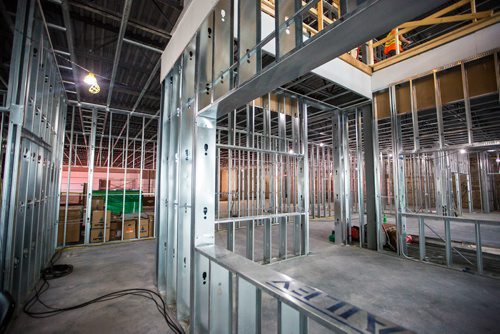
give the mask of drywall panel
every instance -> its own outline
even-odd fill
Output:
[[[390,85],[432,70],[433,69],[454,63],[500,47],[500,23],[486,28],[464,37],[441,46],[419,55],[393,65],[373,73],[372,78],[372,91],[376,91],[387,87]]]

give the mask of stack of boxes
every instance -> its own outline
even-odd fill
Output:
[[[110,229],[111,215],[111,211],[98,210],[94,210],[92,213],[90,240],[91,243],[99,243],[104,241],[104,235],[105,237],[105,241],[110,241]],[[106,226],[104,226],[105,222],[106,217]]]
[[[154,196],[144,196],[141,204],[141,217],[138,219],[138,212],[112,214],[121,209],[122,199],[122,195],[118,194],[120,201],[112,205],[108,201],[108,211],[104,210],[106,205],[105,197],[100,194],[95,194],[90,204],[91,216],[90,243],[99,243],[116,240],[124,240],[137,239],[140,233],[140,238],[148,238],[154,236]],[[66,244],[83,242],[84,230],[83,218],[85,215],[85,206],[68,206],[66,234]],[[58,234],[58,244],[63,244],[64,226],[65,210],[65,206],[61,206],[60,211]],[[133,195],[128,205],[133,202]],[[106,228],[103,226],[106,219]],[[120,203],[120,207],[116,206]]]
[[[66,239],[66,243],[79,243],[81,234],[82,210],[82,206],[69,206],[67,214]],[[65,210],[65,206],[62,206],[59,211],[58,241],[58,244],[63,244],[64,238],[64,232]]]

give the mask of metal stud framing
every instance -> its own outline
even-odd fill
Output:
[[[23,0],[18,2],[9,78],[8,96],[5,110],[1,110],[2,128],[8,119],[8,131],[6,135],[4,170],[2,177],[2,190],[0,219],[2,226],[0,233],[2,274],[0,278],[2,289],[11,293],[17,302],[23,302],[40,277],[40,269],[46,266],[54,251],[56,243],[59,200],[59,192],[64,140],[64,127],[66,123],[66,107],[61,79],[53,54],[50,50],[50,41],[36,1]]]

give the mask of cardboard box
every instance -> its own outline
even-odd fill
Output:
[[[69,222],[81,221],[82,217],[82,207],[78,206],[68,206],[67,219],[68,223]],[[65,217],[65,206],[61,207],[60,206],[59,215],[59,222],[63,224]]]
[[[104,228],[100,227],[102,228],[91,228],[90,237],[90,242],[92,243],[96,243],[103,242]],[[106,228],[106,241],[109,241],[110,239],[110,228]]]
[[[121,240],[122,230],[121,232],[122,223],[121,219],[112,219],[110,223],[110,240]]]
[[[149,236],[152,237],[154,236],[154,226],[155,228],[154,219],[154,214],[150,214],[148,217],[149,225]]]
[[[149,219],[141,218],[140,221],[140,238],[149,237]]]
[[[116,230],[110,229],[110,240],[112,241],[117,240],[121,240],[121,234],[122,236],[121,229]]]
[[[91,223],[92,221],[91,227],[97,228],[101,228],[104,227],[104,223],[105,211],[101,210],[94,210],[92,213],[92,218]],[[111,211],[107,211],[107,220],[106,218],[107,225],[110,225],[111,219]]]
[[[92,210],[104,210],[105,205],[105,201],[103,197],[94,197],[96,198],[92,198]]]
[[[79,222],[75,223],[67,223],[66,232],[66,243],[72,243],[79,242],[80,240],[81,224],[82,223]],[[65,224],[62,223],[58,224],[58,244],[62,245],[63,243],[64,225]]]
[[[133,239],[137,238],[136,232],[137,230],[136,226],[137,222],[136,219],[132,219],[128,220],[125,220],[123,227],[123,238],[124,240]]]

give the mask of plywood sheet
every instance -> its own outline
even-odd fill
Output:
[[[380,92],[374,94],[375,101],[376,107],[376,118],[379,119],[389,118],[390,116],[390,110],[389,95],[387,90]]]
[[[416,97],[416,106],[418,111],[427,109],[434,108],[436,104],[435,101],[435,95],[433,75],[428,76],[424,77],[415,81]]]
[[[406,83],[396,86],[396,109],[398,114],[403,114],[412,112],[411,111],[411,101],[410,88],[409,83]]]
[[[463,100],[463,90],[461,70],[461,66],[457,66],[448,70],[437,73],[437,75],[439,82],[441,97],[442,105],[458,101]]]
[[[495,74],[494,64],[494,60],[493,56],[488,56],[466,64],[465,67],[467,72],[467,76],[469,89],[469,93],[470,97],[474,97],[491,93],[498,91]]]

